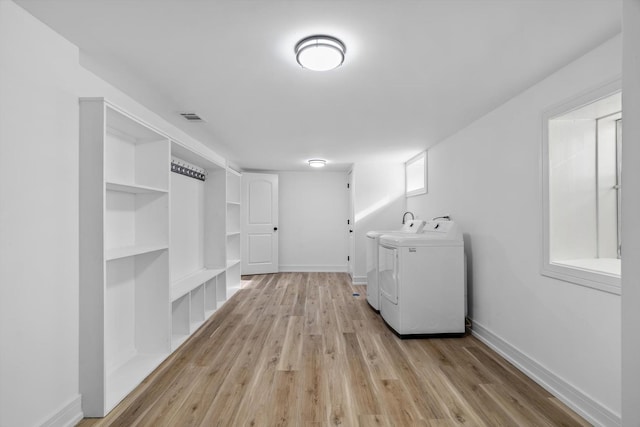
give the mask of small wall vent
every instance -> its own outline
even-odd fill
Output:
[[[203,120],[202,118],[195,113],[189,112],[184,112],[179,114],[188,121],[193,122],[202,122]]]

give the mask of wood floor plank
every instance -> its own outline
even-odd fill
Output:
[[[556,425],[561,426],[578,426],[581,424],[548,399],[552,396],[540,386],[528,378],[505,360],[485,347],[478,346],[476,347],[469,347],[468,351],[474,355],[479,361],[483,365],[491,369],[493,375],[500,379],[501,383],[509,385],[510,389],[519,396],[519,401],[524,401],[531,405],[536,412],[542,415]]]
[[[323,363],[324,357],[322,336],[318,335],[305,335],[303,345],[303,380],[301,383],[301,392],[302,396],[301,409],[301,420],[304,424],[319,423],[325,423],[329,416],[329,406],[327,382]]]
[[[104,419],[85,419],[79,425],[83,427],[122,426],[202,426],[430,426],[434,427],[469,426],[588,426],[587,422],[474,337],[399,340],[366,301],[366,288],[352,285],[349,275],[342,273],[279,273],[242,277],[242,289],[227,302],[188,340],[150,375]]]
[[[234,338],[225,342],[223,347],[218,354],[218,356],[208,361],[206,371],[195,381],[189,394],[182,404],[174,413],[170,420],[168,425],[195,426],[200,426],[207,412],[209,407],[221,391],[231,367],[239,354],[247,338],[248,334],[251,329],[251,325],[240,325]]]
[[[495,381],[478,367],[474,360],[466,355],[465,348],[460,346],[456,339],[432,341],[422,348],[431,349],[447,361],[441,365],[439,369],[443,374],[449,387],[461,396],[467,408],[480,419],[483,424],[490,426],[512,426],[514,421],[508,412],[504,411],[502,406],[496,404],[489,394],[480,385],[485,384],[490,384]]]
[[[551,427],[554,425],[543,417],[537,414],[524,402],[520,402],[519,398],[515,396],[509,389],[502,384],[481,384],[480,388],[486,392],[493,400],[496,404],[502,408],[504,412],[508,414],[512,420],[512,424],[524,427],[542,427],[544,426]]]
[[[204,368],[193,365],[190,365],[168,386],[166,390],[156,402],[149,409],[144,415],[138,418],[135,423],[130,423],[131,426],[148,427],[153,427],[162,425],[172,418],[173,412],[178,408],[183,405],[188,396],[187,390],[191,388],[194,382],[199,376],[203,375]]]
[[[425,383],[419,380],[412,365],[406,355],[402,350],[401,343],[395,336],[391,335],[386,337],[382,342],[384,347],[388,352],[396,368],[399,378],[407,389],[422,419],[444,419],[446,414],[441,401],[427,388]]]
[[[383,410],[389,423],[394,426],[408,426],[413,425],[419,422],[421,418],[419,413],[407,391],[400,380],[396,379],[380,379],[375,382],[378,384],[377,390],[379,390],[380,400],[383,404]]]
[[[428,390],[433,393],[438,393],[441,402],[448,412],[448,418],[455,421],[458,425],[482,425],[497,426],[506,425],[501,421],[509,419],[506,415],[501,417],[492,417],[482,416],[478,414],[478,408],[474,408],[464,396],[465,391],[457,389],[455,384],[452,384],[443,371],[441,366],[432,359],[425,350],[433,347],[430,342],[426,342],[417,340],[410,340],[405,343],[405,350],[409,356],[419,376]],[[491,411],[492,407],[490,406],[486,408],[480,408],[482,412]],[[442,390],[450,390],[443,394]],[[444,367],[452,365],[445,364]]]
[[[364,321],[355,321],[356,329],[360,331],[356,334],[363,353],[364,359],[373,378],[378,379],[398,379],[398,375],[388,354],[384,349],[379,340],[379,335],[366,332],[367,330],[366,325],[362,323]]]
[[[289,316],[287,328],[278,365],[276,369],[280,371],[296,371],[300,370],[301,364],[303,337],[305,322],[304,317],[300,316]]]
[[[360,346],[357,338],[354,333],[344,333],[345,347],[345,356],[347,364],[347,369],[345,373],[349,382],[349,389],[353,396],[352,402],[355,406],[355,410],[358,415],[382,415],[382,410],[375,388],[374,384],[371,378]]]
[[[272,426],[289,426],[296,427],[299,423],[298,419],[300,407],[300,396],[298,393],[300,377],[300,372],[294,371],[276,371],[274,376],[273,403],[269,408],[267,425]]]

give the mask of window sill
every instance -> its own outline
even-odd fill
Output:
[[[617,295],[621,294],[620,260],[606,259],[583,259],[579,260],[568,260],[548,263],[544,265],[541,271],[542,275],[565,281],[586,287]]]

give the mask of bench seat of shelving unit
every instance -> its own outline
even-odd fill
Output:
[[[202,284],[224,272],[224,269],[202,269],[191,274],[171,284],[171,301],[174,301],[181,297]]]

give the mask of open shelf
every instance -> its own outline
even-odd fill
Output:
[[[204,286],[205,292],[204,309],[205,307],[205,318],[209,318],[218,308],[217,293],[217,285],[218,277],[215,277],[210,280],[206,282]]]
[[[237,172],[232,169],[228,168],[226,176],[227,183],[226,190],[226,199],[228,203],[238,204],[239,206],[241,200],[240,195],[240,190],[241,174]]]
[[[107,412],[114,408],[117,404],[125,398],[128,393],[140,383],[169,355],[168,351],[164,353],[136,354],[115,370],[107,374],[105,404]]]
[[[167,164],[169,152],[169,141],[165,136],[114,108],[107,106],[106,111],[106,132],[104,136],[104,175],[107,182],[119,183],[125,185],[145,187],[156,189],[168,190],[168,181]]]
[[[124,184],[120,183],[110,182],[105,183],[107,190],[114,191],[124,192],[134,194],[164,193],[168,193],[167,189],[163,189],[145,186]]]
[[[118,260],[117,259],[149,253],[162,250],[168,249],[168,245],[140,245],[136,246],[132,246],[117,248],[113,248],[105,251],[105,259],[108,261]]]
[[[165,303],[167,297],[166,278],[168,271],[168,255],[166,251],[141,254],[134,257],[123,258],[107,263],[106,270],[104,333],[105,395],[105,408],[107,412],[138,384],[169,354],[168,335],[166,328],[160,327],[166,318]]]
[[[239,233],[241,229],[240,226],[240,204],[233,204],[227,203],[227,233]]]
[[[174,350],[186,340],[190,334],[189,314],[190,308],[190,301],[189,294],[186,294],[172,302],[172,334],[171,341],[172,350]]]
[[[227,262],[231,261],[240,260],[240,233],[229,233],[227,236]]]
[[[227,284],[227,298],[229,298],[238,291],[241,287],[241,279],[240,268],[241,266],[239,258],[238,260],[229,260],[226,274]]]
[[[107,190],[105,198],[104,219],[104,242],[107,259],[133,255],[147,251],[162,249],[168,247],[168,194],[156,192],[136,193]]]

